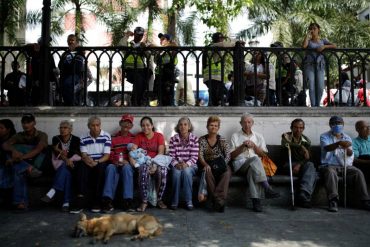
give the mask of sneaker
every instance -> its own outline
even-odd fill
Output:
[[[329,202],[329,206],[328,211],[331,212],[338,212],[338,208],[337,201],[335,200],[330,200]]]
[[[186,208],[188,211],[192,211],[194,208],[194,207],[191,201],[186,203]]]
[[[370,211],[370,201],[366,200],[368,201],[363,201],[362,204],[362,208],[365,210]]]
[[[74,208],[72,207],[69,211],[70,214],[78,214],[82,212],[84,210],[81,208]]]
[[[99,205],[95,205],[91,208],[91,212],[94,213],[100,213],[101,211],[101,209]]]
[[[298,202],[298,206],[302,207],[303,208],[312,208],[311,202],[309,201],[303,201],[299,200]]]
[[[64,212],[69,212],[70,210],[69,203],[66,203],[62,205],[61,211]]]
[[[275,191],[270,187],[268,187],[265,191],[265,196],[267,199],[278,198],[280,197],[280,193],[276,191]]]
[[[263,211],[261,201],[262,200],[255,198],[252,199],[253,211],[257,212],[261,212]]]
[[[24,203],[20,203],[16,205],[15,206],[15,211],[18,212],[24,212],[28,210],[28,208],[26,204]]]
[[[105,198],[103,204],[102,211],[105,213],[109,213],[113,211],[114,209],[113,205],[112,204],[112,200],[108,198]]]
[[[170,211],[171,210],[175,210],[173,211],[177,210],[178,206],[176,205],[173,205],[169,206]]]
[[[223,213],[225,210],[225,205],[221,204],[217,202],[214,204],[214,209],[216,212]]]
[[[41,176],[42,175],[42,171],[39,170],[31,166],[30,166],[27,171],[28,176],[31,178],[37,178]]]

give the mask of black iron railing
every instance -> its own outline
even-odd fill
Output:
[[[22,93],[23,100],[21,104],[29,106],[42,104],[80,106],[163,106],[187,105],[232,106],[304,106],[309,105],[310,92],[313,101],[322,102],[320,95],[323,91],[324,102],[320,105],[333,106],[345,106],[370,105],[369,94],[366,83],[369,79],[370,49],[332,49],[317,53],[312,50],[297,48],[273,48],[245,47],[237,43],[235,47],[160,47],[140,48],[118,47],[80,47],[74,52],[69,52],[67,47],[50,47],[49,71],[44,71],[43,60],[40,59],[37,45],[29,45],[22,47],[0,47],[1,105],[14,104],[12,90]],[[11,71],[11,65],[14,61],[19,63],[21,71],[25,72],[26,86],[17,81],[10,83],[8,75]],[[49,83],[45,84],[40,78],[41,73],[49,73]],[[325,71],[324,82],[320,81],[320,75]],[[49,95],[45,95],[45,87],[50,88]]]

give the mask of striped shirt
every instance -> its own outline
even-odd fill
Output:
[[[198,159],[199,151],[199,138],[192,133],[189,133],[189,136],[187,140],[181,139],[179,134],[174,135],[176,136],[171,137],[169,147],[169,154],[172,158],[171,166],[172,165],[173,166],[177,165],[180,161],[184,161],[189,167],[192,166],[196,165]]]
[[[112,144],[110,156],[110,159],[113,163],[118,162],[119,158],[119,154],[122,153],[123,155],[124,160],[128,160],[128,155],[127,144],[132,143],[133,141],[135,136],[131,133],[129,132],[128,131],[127,136],[122,136],[120,132],[119,132],[113,137],[112,138]]]
[[[103,130],[102,130],[97,138],[92,137],[88,131],[85,135],[84,135],[80,137],[80,147],[81,153],[86,153],[94,160],[96,160],[100,158],[105,154],[110,154],[111,148],[111,135]]]

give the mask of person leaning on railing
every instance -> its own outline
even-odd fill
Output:
[[[304,60],[304,67],[305,75],[304,82],[308,81],[309,93],[311,104],[311,106],[320,106],[320,101],[322,97],[325,81],[324,82],[325,68],[325,58],[321,53],[324,49],[331,48],[336,48],[336,45],[330,42],[326,39],[321,39],[319,35],[320,35],[320,28],[319,24],[315,23],[311,23],[308,28],[308,31],[304,39],[302,46],[304,48],[314,49],[317,51],[307,51],[306,56]]]

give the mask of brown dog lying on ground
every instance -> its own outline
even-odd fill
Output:
[[[160,235],[162,231],[163,227],[155,217],[151,215],[147,214],[142,214],[136,215],[124,213],[119,213],[111,215],[107,215],[97,218],[93,218],[88,220],[85,214],[81,213],[80,215],[80,219],[77,223],[74,233],[75,237],[80,237],[88,235],[93,235],[94,238],[93,243],[99,240],[103,240],[104,243],[107,243],[110,238],[113,234],[137,234],[132,237],[131,240],[150,238],[151,237]]]

